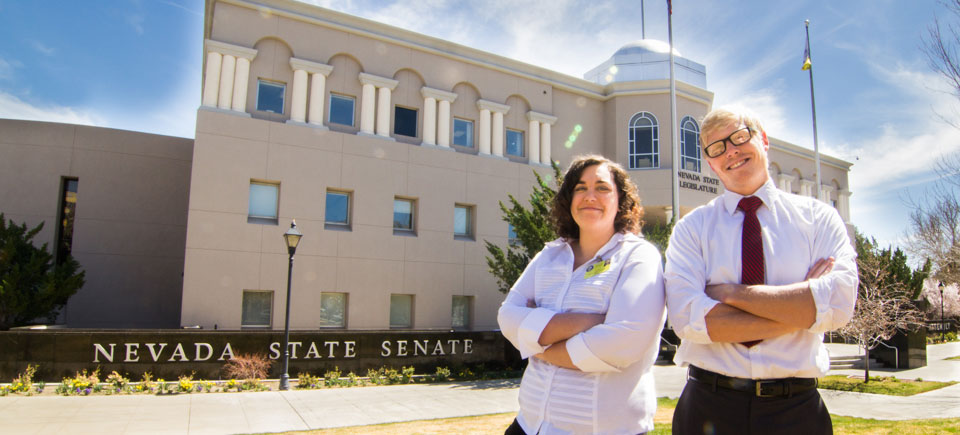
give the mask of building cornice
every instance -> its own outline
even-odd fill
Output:
[[[528,111],[526,115],[529,122],[530,121],[534,121],[542,123],[551,125],[555,123],[559,119],[555,116],[540,113],[533,111]]]
[[[497,112],[505,114],[510,110],[510,106],[493,102],[492,101],[480,99],[476,103],[478,109],[483,110],[488,110],[492,112]]]
[[[205,39],[204,43],[205,47],[205,52],[215,51],[223,55],[230,55],[239,58],[243,58],[251,61],[256,57],[258,50],[251,48],[236,45],[210,39]]]
[[[333,66],[321,63],[295,58],[290,58],[290,66],[295,70],[299,69],[311,73],[319,73],[326,77],[332,72]]]
[[[287,0],[207,0],[204,35],[208,38],[211,32],[213,3],[220,2],[255,10],[262,14],[267,13],[342,31],[437,55],[546,84],[561,90],[603,101],[617,96],[656,93],[649,89],[639,90],[628,87],[634,82],[618,83],[606,86],[551,70],[455,43],[370,20],[308,4]],[[713,93],[683,82],[677,82],[679,95],[712,105]],[[697,91],[688,92],[687,88]]]
[[[363,85],[369,84],[373,85],[379,88],[387,88],[393,90],[399,83],[399,81],[370,74],[366,73],[359,73],[359,80]]]
[[[457,99],[457,94],[455,93],[441,90],[424,86],[421,89],[421,95],[425,98],[433,98],[438,101],[444,101],[453,102]]]

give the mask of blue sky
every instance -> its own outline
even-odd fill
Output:
[[[810,19],[821,151],[855,163],[850,175],[852,220],[861,231],[886,243],[898,243],[906,228],[909,209],[903,202],[904,195],[919,195],[935,175],[931,167],[940,154],[960,149],[960,132],[937,118],[937,113],[952,114],[958,101],[944,92],[944,83],[930,70],[920,48],[922,34],[936,15],[945,11],[936,1],[855,0],[839,2],[808,1],[776,2],[753,0],[730,2],[676,0],[674,7],[674,46],[686,57],[707,66],[707,88],[715,93],[715,106],[742,103],[760,115],[771,135],[802,146],[813,148],[808,75],[800,69],[804,40],[804,19]],[[203,7],[202,0],[0,1],[0,117],[88,124],[193,138],[200,91]],[[639,1],[631,0],[488,0],[480,2],[445,0],[315,0],[311,3],[502,55],[578,77],[606,59],[624,44],[641,38]],[[665,1],[645,0],[646,38],[667,40]]]

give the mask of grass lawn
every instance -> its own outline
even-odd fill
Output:
[[[309,434],[342,435],[363,434],[386,435],[429,434],[502,434],[515,418],[515,413],[504,413],[477,416],[364,426],[360,426],[323,430],[296,432],[287,432],[287,434]],[[898,421],[876,420],[837,416],[832,416],[835,434],[904,434],[908,435],[933,434],[960,434],[960,418]],[[657,412],[654,420],[655,428],[650,434],[667,435],[671,434],[671,422],[677,399],[659,398]]]
[[[867,393],[901,396],[908,396],[949,386],[957,382],[919,381],[900,379],[893,377],[871,377],[870,382],[864,383],[861,378],[850,378],[846,376],[833,375],[820,378],[819,388]]]

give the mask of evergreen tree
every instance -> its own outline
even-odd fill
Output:
[[[529,209],[519,202],[513,195],[509,195],[509,207],[501,201],[499,205],[503,213],[502,219],[513,227],[517,239],[509,243],[506,251],[489,241],[484,241],[489,254],[486,258],[489,270],[497,279],[499,292],[507,293],[522,273],[531,259],[543,248],[546,243],[557,238],[550,222],[550,205],[562,181],[561,171],[557,163],[553,161],[554,178],[557,188],[552,188],[535,170],[536,183],[529,199]]]
[[[25,223],[18,226],[12,220],[8,222],[0,212],[0,330],[28,324],[36,319],[43,319],[53,322],[61,309],[67,301],[84,283],[84,272],[79,270],[79,264],[69,255],[61,264],[54,265],[53,256],[48,252],[46,242],[39,248],[32,243],[32,239],[43,229],[43,222],[28,231]]]

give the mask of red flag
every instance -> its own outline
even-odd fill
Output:
[[[672,15],[672,4],[671,0],[667,0],[668,11],[668,15]]]

